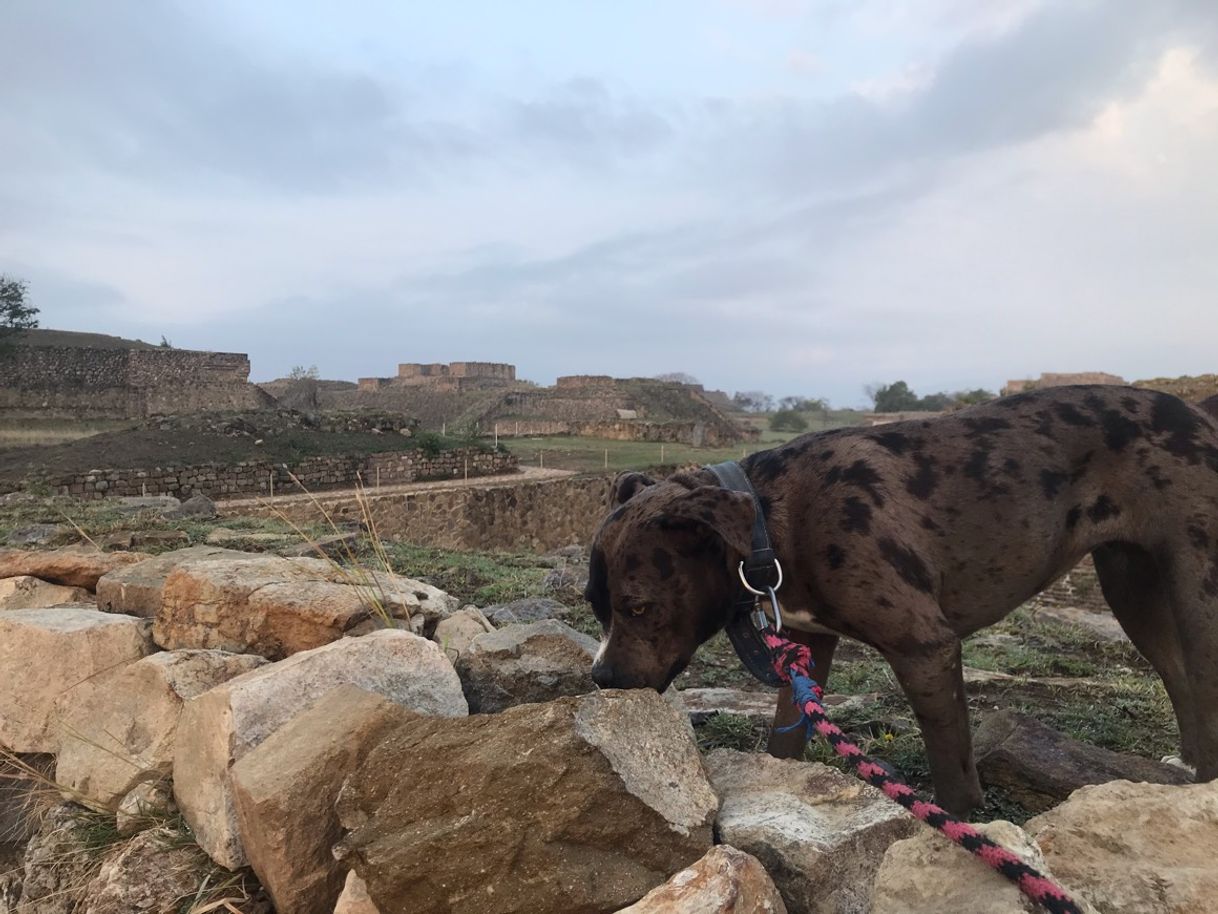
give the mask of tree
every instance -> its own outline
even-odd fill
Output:
[[[919,409],[919,400],[917,396],[902,379],[891,384],[880,386],[874,390],[873,397],[876,412],[894,412],[911,411]]]
[[[792,410],[798,412],[823,412],[829,408],[826,400],[822,398],[810,398],[792,395],[781,398],[778,402],[778,410]]]
[[[24,281],[0,273],[0,341],[4,341],[16,334],[26,330],[35,329],[38,325],[37,315],[40,310],[26,303],[28,284]]]
[[[690,374],[683,372],[671,372],[660,374],[655,376],[655,380],[672,383],[677,383],[700,386],[701,382],[697,378]]]
[[[981,403],[996,399],[996,394],[986,389],[979,388],[971,391],[959,391],[953,395],[955,402],[965,405],[972,405]]]
[[[739,391],[734,394],[732,400],[737,407],[748,412],[767,412],[773,409],[773,397],[761,391]]]
[[[772,431],[785,431],[802,432],[807,430],[808,422],[799,412],[789,409],[780,409],[771,416],[769,424]]]
[[[161,340],[159,344],[159,348],[168,349],[172,349],[174,348],[172,343],[166,336],[162,335]]]
[[[315,380],[319,378],[319,372],[316,364],[307,368],[301,365],[292,366],[287,376],[289,380]]]

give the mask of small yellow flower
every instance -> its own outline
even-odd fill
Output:
[[[890,732],[885,732],[883,735],[883,739],[887,742],[891,742],[895,739],[895,735]]]

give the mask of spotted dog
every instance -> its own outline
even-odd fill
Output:
[[[1183,755],[1203,781],[1218,777],[1218,425],[1218,401],[1201,410],[1163,393],[1115,386],[1078,386],[1027,392],[938,418],[807,435],[741,461],[758,495],[786,580],[780,592],[786,623],[812,648],[819,681],[826,682],[839,635],[875,647],[890,664],[919,721],[939,801],[958,814],[980,804],[981,790],[973,758],[961,662],[961,639],[999,620],[1092,553],[1105,598],[1128,636],[1163,679],[1179,724]],[[688,664],[697,647],[727,624],[737,592],[736,566],[750,548],[755,507],[750,496],[721,488],[705,468],[658,482],[635,472],[616,479],[609,513],[595,536],[586,595],[606,634],[592,674],[601,687],[665,689]],[[802,753],[803,736],[773,734],[769,751],[786,757]],[[792,720],[788,694],[779,695],[777,724]]]

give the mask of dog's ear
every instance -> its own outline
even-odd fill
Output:
[[[752,550],[752,530],[756,514],[753,498],[747,494],[724,489],[717,486],[703,485],[692,489],[673,498],[664,505],[664,512],[656,519],[660,525],[694,524],[708,528],[722,539],[732,551],[746,557]]]
[[[642,473],[634,472],[625,472],[618,475],[613,482],[610,497],[609,508],[615,508],[623,504],[644,488],[654,485],[656,481]]]

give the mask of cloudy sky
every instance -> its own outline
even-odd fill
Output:
[[[1218,4],[1210,0],[655,0],[297,3],[3,0],[0,12],[0,271],[26,278],[45,326],[115,333],[187,347],[250,352],[256,380],[315,363],[326,378],[392,374],[397,361],[512,360],[523,377],[549,383],[558,374],[691,372],[712,387],[827,396],[842,406],[862,402],[864,384],[903,378],[919,391],[987,386],[1045,371],[1108,370],[1130,378],[1218,371]]]

